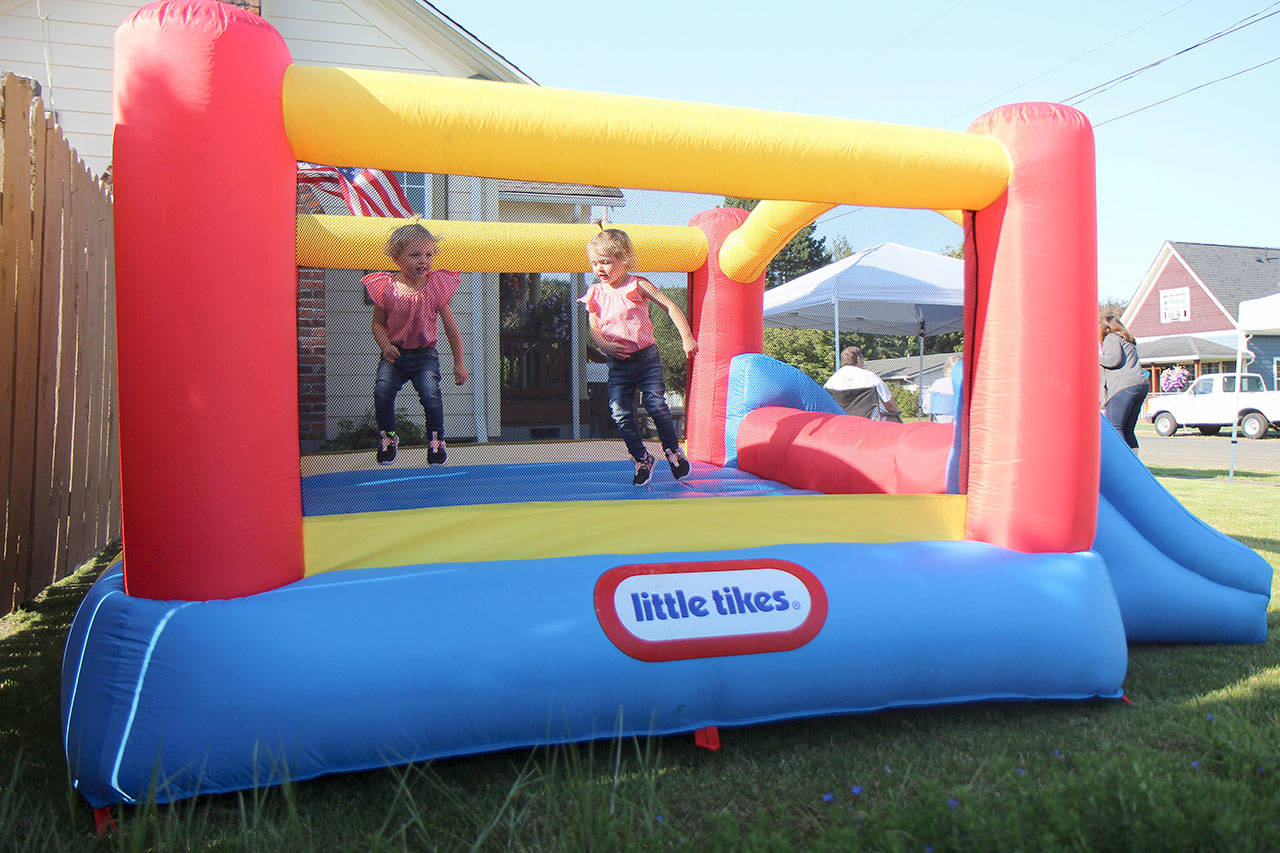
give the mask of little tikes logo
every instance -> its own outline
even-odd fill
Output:
[[[621,651],[639,660],[658,661],[782,651],[798,648],[810,641],[824,625],[828,607],[825,589],[811,572],[792,562],[768,558],[739,560],[625,565],[608,570],[597,581],[594,592],[596,614],[606,635]]]

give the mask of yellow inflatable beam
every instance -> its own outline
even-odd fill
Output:
[[[510,223],[430,220],[421,224],[439,238],[435,263],[438,268],[470,272],[589,272],[585,250],[587,243],[599,230],[596,225]],[[383,251],[389,233],[412,220],[371,217],[308,215],[297,216],[297,265],[310,267],[360,269],[395,269],[394,264]],[[637,225],[610,225],[627,232],[635,245],[638,271],[690,272],[704,265],[708,253],[705,235],[697,228],[681,226]]]
[[[735,195],[741,197],[915,208],[982,209],[1001,195],[1010,180],[1011,162],[1001,143],[985,135],[883,123],[396,72],[291,65],[284,77],[283,108],[286,132],[298,160],[386,169]]]
[[[759,278],[776,255],[800,230],[824,213],[836,206],[828,203],[765,200],[760,202],[738,228],[728,235],[721,247],[718,258],[720,268],[733,280],[746,283]]]
[[[734,280],[744,283],[753,281],[763,274],[768,265],[781,249],[802,229],[824,213],[834,208],[834,204],[767,200],[760,202],[738,229],[728,235],[720,250],[718,260],[721,270]],[[959,225],[963,225],[963,210],[937,210],[938,213]]]

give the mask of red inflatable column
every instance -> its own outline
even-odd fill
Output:
[[[718,264],[718,254],[724,241],[749,215],[748,211],[736,208],[717,208],[695,215],[689,224],[705,232],[708,248],[706,265],[689,274],[689,318],[699,348],[692,361],[687,398],[687,424],[688,454],[691,459],[719,465],[725,461],[725,418],[729,365],[732,358],[742,353],[762,351],[764,276],[748,284],[735,281],[722,272]]]
[[[303,576],[296,377],[295,162],[284,132],[281,103],[283,74],[292,59],[280,35],[259,17],[238,8],[213,2],[161,2],[141,8],[116,31],[114,172],[121,479],[126,588],[131,595],[164,599],[230,598],[271,589]]]
[[[1093,130],[1082,112],[1056,104],[1030,103],[1000,107],[977,120],[969,131],[993,136],[1004,145],[1012,160],[1012,179],[1006,195],[972,216],[973,228],[966,242],[966,270],[969,280],[965,357],[968,433],[966,537],[1026,552],[1072,552],[1090,549],[1095,531],[1099,476],[1097,325],[1097,247]]]

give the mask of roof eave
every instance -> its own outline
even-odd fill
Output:
[[[548,193],[528,193],[499,190],[499,200],[504,201],[555,204],[577,204],[601,206],[612,208],[618,208],[625,207],[625,199],[617,196],[598,196]]]
[[[540,85],[513,63],[481,40],[427,0],[396,0],[402,7],[414,14],[461,53],[474,62],[484,76],[503,82],[510,82],[531,85]]]

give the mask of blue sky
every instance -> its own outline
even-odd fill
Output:
[[[1256,15],[1259,22],[1184,53],[1076,104],[1095,124],[1098,162],[1099,288],[1101,295],[1127,299],[1140,283],[1164,240],[1280,246],[1280,60],[1122,119],[1118,116],[1280,56],[1280,13],[1280,2],[1200,0],[1059,3],[980,0],[832,4],[810,0],[766,4],[648,1],[644,3],[478,0],[461,3],[438,0],[445,12],[544,86],[763,108],[963,130],[981,113],[1004,102],[1064,100],[1182,50]],[[819,219],[819,236],[844,236],[855,249],[889,240],[935,251],[961,242],[960,230],[934,213],[842,208]],[[617,221],[682,223],[718,199],[632,192]]]

